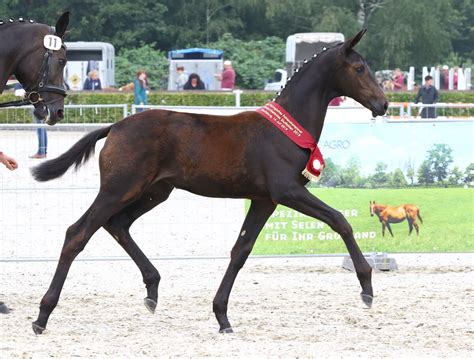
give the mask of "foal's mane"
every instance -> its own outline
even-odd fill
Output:
[[[320,55],[331,49],[339,46],[343,44],[343,42],[340,42],[329,47],[323,47],[319,53],[315,53],[310,60],[304,59],[303,64],[298,68],[294,72],[293,76],[288,77],[286,83],[279,92],[276,93],[277,96],[274,100],[278,98],[282,95],[283,91],[287,89],[291,84],[296,83],[300,80],[304,73],[308,71],[306,70],[311,67],[309,66],[314,63],[316,59],[320,57]]]

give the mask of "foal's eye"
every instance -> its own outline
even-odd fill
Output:
[[[59,59],[59,64],[61,65],[65,65],[66,63],[66,59],[62,58]]]
[[[358,74],[362,74],[364,71],[364,67],[362,66],[360,66],[355,69]]]

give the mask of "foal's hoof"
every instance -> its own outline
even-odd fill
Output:
[[[219,333],[234,333],[233,329],[231,328],[233,327],[227,327],[229,328],[221,329],[220,328]]]
[[[372,306],[373,300],[373,296],[366,294],[361,293],[361,298],[364,304],[369,308],[373,307]]]
[[[45,328],[42,327],[38,325],[34,322],[32,324],[32,328],[35,334],[38,335],[42,334],[45,329]]]
[[[1,302],[0,303],[0,313],[3,314],[9,314],[10,312],[10,310],[5,303]]]
[[[144,304],[146,308],[147,308],[150,313],[154,314],[155,313],[156,305],[157,307],[157,302],[152,299],[148,298],[145,298],[144,300]]]

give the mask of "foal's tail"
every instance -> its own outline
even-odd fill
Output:
[[[420,214],[420,210],[418,208],[417,212],[417,216],[421,223],[423,224],[423,221]]]
[[[47,161],[31,169],[33,177],[38,181],[47,181],[61,176],[73,165],[75,165],[76,170],[91,157],[95,150],[95,145],[97,141],[107,136],[110,130],[111,126],[99,129],[88,134],[81,139],[68,150],[57,158]]]

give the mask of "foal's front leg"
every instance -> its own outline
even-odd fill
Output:
[[[271,200],[253,200],[246,217],[237,241],[232,250],[230,263],[220,285],[213,302],[213,310],[220,327],[219,332],[224,333],[232,333],[233,331],[227,317],[227,308],[230,293],[237,275],[239,271],[243,266],[253,247],[258,235],[269,217],[273,212],[276,206]]]
[[[354,238],[352,228],[343,215],[338,211],[332,208],[314,196],[303,186],[298,185],[285,192],[278,195],[277,202],[294,209],[302,213],[325,222],[336,232],[341,236],[348,250],[354,265],[356,273],[362,288],[361,298],[368,307],[371,307],[373,299],[373,292],[371,280],[372,269],[365,259]]]

